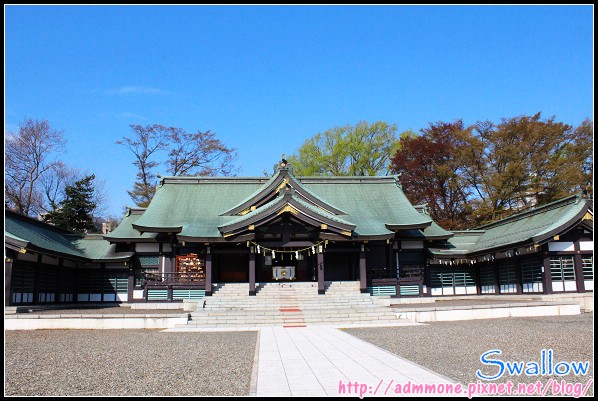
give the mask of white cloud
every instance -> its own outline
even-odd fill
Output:
[[[108,91],[108,94],[163,94],[167,93],[167,92],[158,88],[139,86],[124,86],[119,88]]]
[[[145,117],[134,113],[129,112],[125,112],[121,114],[121,117],[127,119],[132,119],[130,118],[136,119],[145,120]]]

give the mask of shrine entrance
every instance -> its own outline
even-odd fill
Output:
[[[215,269],[214,276],[215,278],[215,282],[249,282],[249,253],[220,253],[218,254],[214,254],[215,264],[214,262]]]
[[[285,253],[281,252],[275,253],[274,258],[271,254],[262,255],[258,255],[256,259],[256,279],[258,282],[297,281],[317,281],[316,262],[316,256],[307,252],[295,253],[292,250]]]

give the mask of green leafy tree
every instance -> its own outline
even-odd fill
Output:
[[[66,187],[65,191],[66,195],[65,199],[59,203],[59,207],[54,211],[49,213],[45,216],[46,221],[56,226],[73,232],[82,233],[98,232],[94,221],[94,214],[97,205],[94,201],[94,192],[93,181],[96,175],[90,175],[76,182],[72,185]]]
[[[508,216],[526,208],[551,202],[582,191],[592,194],[593,154],[593,124],[588,118],[576,128],[551,118],[542,118],[541,113],[530,116],[524,115],[511,118],[503,118],[499,124],[488,121],[481,121],[468,128],[459,121],[450,124],[439,122],[421,130],[420,137],[406,136],[401,138],[398,149],[392,160],[392,172],[400,173],[404,192],[413,204],[427,203],[434,219],[444,227],[449,229],[472,228],[484,223]]]
[[[473,205],[476,210],[476,221],[482,223],[505,217],[522,209],[551,202],[592,187],[592,140],[593,124],[587,119],[577,128],[555,120],[555,116],[545,119],[538,113],[532,116],[523,115],[511,118],[504,118],[496,125],[488,121],[480,122],[474,125],[474,134],[465,153],[468,167],[464,175],[478,197]]]
[[[288,160],[293,166],[295,175],[310,176],[318,176],[327,175],[338,176],[355,175],[359,176],[388,175],[390,165],[390,158],[397,145],[396,125],[380,121],[370,124],[364,120],[353,126],[347,125],[333,128],[318,134],[305,141],[296,154],[290,156]]]

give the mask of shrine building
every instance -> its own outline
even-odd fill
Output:
[[[76,235],[5,209],[5,305],[73,303],[172,301],[209,297],[218,284],[231,282],[246,283],[248,296],[256,295],[260,283],[314,282],[320,294],[325,294],[328,283],[334,281],[356,281],[362,293],[401,297],[428,296],[578,292],[593,291],[593,201],[576,195],[522,212],[473,230],[447,231],[437,225],[427,213],[425,205],[412,205],[403,192],[397,176],[355,177],[295,177],[290,166],[281,161],[272,177],[163,177],[148,208],[129,208],[119,226],[108,234]]]

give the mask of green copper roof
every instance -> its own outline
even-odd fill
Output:
[[[65,237],[67,231],[59,230],[49,225],[21,216],[9,211],[5,211],[5,231],[12,235],[22,239],[37,248],[55,251],[55,252],[76,257],[83,258],[84,254],[75,244]]]
[[[303,185],[318,196],[330,202],[348,214],[342,218],[356,225],[355,231],[358,235],[371,236],[392,234],[395,230],[424,228],[432,224],[432,220],[429,216],[419,213],[410,203],[399,186],[395,176],[386,177],[311,177],[299,178]]]
[[[218,227],[231,221],[239,216],[220,216],[220,214],[236,205],[239,200],[246,197],[260,187],[266,180],[262,178],[245,179],[231,178],[213,178],[177,177],[175,178],[163,178],[163,185],[158,188],[154,197],[145,212],[135,221],[135,227],[142,231],[151,232],[157,228],[163,230],[171,229],[175,231],[180,229],[179,235],[188,237],[205,238],[222,238]]]
[[[147,209],[133,224],[133,228],[143,232],[174,232],[181,236],[205,239],[223,238],[217,227],[229,225],[240,217],[222,215],[238,207],[248,200],[259,195],[260,187],[263,191],[266,183],[272,183],[271,179],[261,178],[214,178],[192,177],[165,177]],[[312,177],[298,178],[292,177],[319,200],[333,206],[347,214],[339,215],[330,213],[329,217],[355,226],[354,236],[381,236],[394,234],[393,230],[424,228],[431,225],[432,220],[429,216],[419,213],[409,202],[398,185],[395,177]],[[322,213],[327,213],[301,198],[306,207]]]
[[[222,232],[226,232],[235,227],[253,222],[270,216],[280,210],[289,205],[299,212],[305,212],[311,217],[318,218],[327,223],[336,225],[342,230],[353,230],[355,226],[343,219],[300,199],[296,194],[294,189],[285,189],[276,199],[242,216],[238,216],[234,219],[219,227]]]
[[[455,232],[455,236],[441,244],[428,250],[435,256],[445,257],[458,256],[473,256],[504,249],[525,245],[540,244],[551,240],[554,235],[564,233],[578,224],[591,206],[591,200],[583,199],[578,194],[551,203],[518,213],[509,217],[480,227],[475,230],[461,231]]]
[[[409,239],[430,240],[439,240],[451,238],[453,235],[453,233],[444,229],[437,224],[433,221],[431,225],[423,229],[411,230],[401,230],[399,233],[399,238]],[[420,213],[424,215],[429,216],[427,210],[426,205],[417,205],[413,207]]]
[[[88,261],[128,260],[132,253],[126,253],[118,254],[114,253],[114,245],[111,245],[99,235],[91,235],[87,236],[75,235],[42,222],[37,221],[17,214],[13,212],[5,210],[5,237],[5,241],[11,238],[26,242],[26,248],[36,251],[45,251]]]
[[[116,244],[111,244],[99,234],[89,234],[84,237],[73,237],[72,240],[75,246],[82,251],[84,257],[96,262],[108,261],[124,261],[130,259],[134,252],[126,252],[116,253],[115,250]]]
[[[591,205],[591,201],[587,199],[582,199],[578,194],[555,202],[522,212],[509,217],[478,228],[485,232],[470,251],[476,253],[483,252],[490,249],[505,247],[524,243],[535,244],[541,243],[552,238],[556,234],[566,231],[574,225],[578,223]]]
[[[429,252],[436,256],[443,257],[464,256],[471,252],[480,238],[485,233],[482,231],[476,231],[471,230],[467,231],[455,231],[453,236],[442,244],[429,248]]]
[[[133,239],[137,241],[142,240],[152,240],[156,237],[157,233],[145,233],[141,234],[133,228],[132,224],[135,224],[142,215],[146,209],[144,208],[129,208],[126,213],[121,222],[113,231],[108,234],[104,235],[104,238],[112,242],[124,241]]]
[[[307,202],[311,202],[318,205],[330,213],[337,214],[346,214],[345,212],[328,203],[326,200],[320,198],[306,187],[285,168],[281,168],[266,182],[254,192],[242,200],[231,209],[223,213],[223,215],[234,215],[252,206],[257,206],[257,204],[272,196],[276,192],[280,191],[282,187],[289,187],[294,189],[298,196],[304,198]]]

